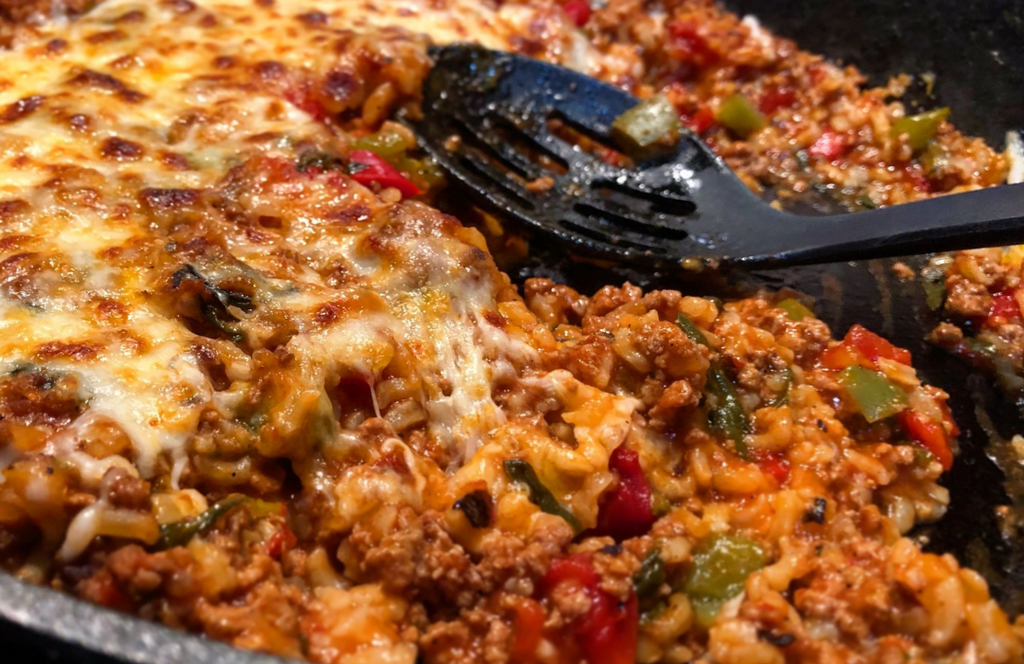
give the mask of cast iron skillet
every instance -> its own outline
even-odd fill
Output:
[[[944,519],[915,533],[930,550],[951,553],[986,577],[994,595],[1013,616],[1024,611],[1024,541],[1001,537],[994,509],[1009,502],[999,467],[986,455],[1000,452],[999,440],[1024,431],[1019,411],[995,392],[991,380],[922,341],[936,321],[917,282],[899,282],[890,274],[891,261],[831,265],[752,274],[741,278],[685,282],[676,277],[574,263],[558,252],[547,252],[538,242],[528,263],[513,270],[514,279],[548,275],[585,293],[627,280],[647,288],[675,288],[694,294],[740,295],[761,288],[793,288],[817,298],[816,311],[840,337],[853,322],[862,324],[912,351],[915,365],[926,380],[950,392],[954,413],[962,428],[960,457],[942,482],[951,490],[952,506]],[[1001,149],[1006,129],[1024,128],[1020,91],[1024,88],[1024,0],[774,0],[726,0],[727,7],[739,13],[756,13],[766,27],[797,41],[801,48],[858,66],[876,84],[900,72],[937,74],[934,99],[911,93],[924,106],[950,106],[957,126]],[[146,664],[266,664],[279,660],[246,652],[115,613],[0,575],[0,637],[6,661],[40,660],[97,664],[124,661]]]

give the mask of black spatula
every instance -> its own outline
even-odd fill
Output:
[[[562,67],[473,45],[451,45],[434,50],[435,65],[424,84],[423,119],[413,125],[422,145],[476,204],[564,241],[577,254],[657,267],[719,265],[751,268],[852,260],[1024,242],[1024,185],[1007,185],[876,210],[821,216],[806,216],[778,211],[756,196],[693,134],[684,130],[677,146],[668,153],[629,168],[616,167],[572,137],[586,136],[593,145],[614,145],[610,130],[614,120],[640,102],[620,89]]]

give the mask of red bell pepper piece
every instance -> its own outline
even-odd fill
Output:
[[[670,55],[685,63],[700,67],[704,67],[715,63],[719,57],[718,53],[712,49],[705,38],[699,32],[695,23],[685,21],[672,21],[665,26],[669,37],[667,44],[667,49]]]
[[[810,156],[822,159],[830,162],[840,157],[846,148],[846,140],[844,136],[831,130],[825,130],[819,138],[809,147],[807,151]]]
[[[841,344],[830,349],[824,353],[821,358],[822,364],[828,369],[841,370],[856,364],[877,370],[877,362],[880,357],[908,365],[912,362],[910,351],[895,346],[888,341],[856,323],[850,329]]]
[[[576,619],[572,625],[576,643],[588,661],[604,664],[634,664],[636,656],[637,636],[639,617],[638,600],[632,591],[625,603],[600,588],[598,575],[594,569],[591,554],[575,554],[568,557],[554,560],[540,586],[548,595],[556,587],[562,584],[572,584],[582,589],[590,601],[590,607],[586,613]]]
[[[585,0],[569,0],[562,5],[562,10],[577,27],[581,27],[585,25],[589,19],[592,13],[591,5]]]
[[[833,370],[840,371],[850,366],[857,365],[873,368],[873,364],[866,359],[855,349],[845,343],[841,343],[823,352],[821,356],[820,361],[825,368]]]
[[[536,659],[536,650],[542,640],[545,617],[544,607],[533,599],[525,598],[516,603],[513,627],[514,637],[510,654],[512,662],[520,663],[531,662]]]
[[[781,485],[788,479],[790,472],[790,463],[779,453],[763,453],[759,454],[755,453],[755,459],[757,464],[762,471],[772,477]]]
[[[267,553],[271,558],[280,559],[283,554],[297,545],[297,538],[286,524],[283,529],[274,532],[267,541]]]
[[[618,475],[618,483],[604,494],[600,503],[597,524],[593,533],[602,536],[610,536],[619,541],[643,535],[649,531],[655,520],[652,508],[653,497],[651,488],[639,462],[639,457],[636,452],[621,446],[612,451],[609,461],[609,468]]]
[[[544,593],[549,594],[554,587],[566,582],[572,582],[577,585],[585,587],[597,587],[600,579],[594,569],[590,554],[580,553],[557,559],[552,561],[541,585]]]
[[[941,423],[935,422],[916,412],[909,410],[904,410],[899,416],[901,425],[906,434],[934,455],[942,466],[943,470],[948,470],[952,467],[953,457],[950,447],[949,440]]]
[[[699,135],[704,133],[710,129],[714,124],[715,118],[714,112],[707,106],[701,106],[693,115],[692,117],[682,116],[682,122],[695,133]]]
[[[375,153],[367,150],[354,150],[349,153],[349,174],[353,179],[362,184],[376,183],[385,188],[393,187],[399,190],[404,197],[416,196],[424,192],[381,157]]]
[[[1004,289],[993,296],[992,301],[986,321],[986,325],[990,327],[994,327],[1012,320],[1021,315],[1020,308],[1015,297],[1015,291],[1012,289]]]
[[[787,108],[792,107],[796,100],[796,94],[794,90],[786,85],[776,87],[772,87],[763,92],[759,98],[758,103],[759,110],[766,115],[770,115],[779,108]]]
[[[294,85],[284,91],[283,95],[287,101],[312,116],[314,120],[321,122],[325,121],[329,115],[325,107],[312,95],[308,82]]]
[[[881,357],[907,365],[911,364],[911,355],[909,351],[895,346],[888,341],[858,324],[854,324],[850,329],[843,341],[855,348],[870,361],[875,362]]]

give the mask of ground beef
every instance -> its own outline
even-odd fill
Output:
[[[127,470],[120,468],[113,468],[104,475],[101,491],[111,505],[116,508],[120,508],[149,511],[151,508],[150,483],[130,474]]]
[[[943,322],[936,326],[929,335],[928,339],[933,343],[944,348],[952,348],[962,341],[964,337],[963,332],[959,327],[947,322]]]
[[[379,581],[385,588],[399,596],[410,596],[441,613],[478,607],[490,594],[502,589],[525,595],[532,595],[537,580],[542,576],[550,559],[558,553],[568,534],[563,531],[552,531],[528,543],[513,535],[490,532],[482,542],[479,557],[476,561],[459,545],[453,542],[445,528],[443,515],[431,511],[417,516],[411,509],[401,508],[391,532],[381,537],[364,524],[357,525],[346,543],[360,561],[360,569],[350,572],[363,581]]]
[[[457,620],[449,622],[439,621],[432,624],[419,639],[419,645],[425,658],[439,664],[474,664],[480,662],[487,664],[505,664],[509,661],[510,643],[513,631],[496,615],[484,610],[463,610]]]
[[[961,317],[980,317],[987,316],[992,306],[992,298],[986,286],[982,284],[971,281],[967,278],[957,275],[950,278],[947,283],[947,295],[945,307],[948,312]]]

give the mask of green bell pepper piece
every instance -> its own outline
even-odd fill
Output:
[[[225,333],[232,342],[237,345],[242,344],[245,340],[244,334],[224,320],[222,320],[215,306],[210,303],[203,303],[200,308],[203,315],[204,319],[214,327]]]
[[[857,405],[861,413],[869,423],[873,423],[895,415],[908,407],[910,401],[905,391],[881,373],[858,365],[845,368],[839,375],[839,382]]]
[[[985,357],[991,359],[998,355],[997,347],[991,342],[976,337],[964,339],[964,342],[968,349]]]
[[[941,309],[947,296],[946,285],[946,273],[952,261],[952,256],[938,256],[920,271],[921,282],[926,298],[926,303],[932,311]]]
[[[798,322],[806,318],[814,316],[813,312],[807,307],[797,300],[792,298],[786,298],[777,303],[776,307],[784,310],[792,321]]]
[[[539,507],[543,512],[563,518],[578,533],[581,529],[581,525],[575,516],[553,496],[551,492],[541,482],[532,466],[526,461],[522,459],[512,459],[504,461],[503,466],[505,473],[512,480],[523,484],[527,487],[529,501]]]
[[[934,137],[941,123],[949,117],[950,109],[945,107],[913,115],[900,118],[892,123],[892,135],[897,138],[905,133],[908,137],[908,143],[913,150],[920,150],[925,148]]]
[[[641,159],[645,159],[674,147],[678,141],[678,134],[681,126],[678,113],[673,105],[664,95],[658,94],[647,99],[616,118],[611,125],[613,141],[629,156]]]
[[[657,596],[657,592],[666,580],[666,574],[659,550],[656,548],[651,550],[643,560],[640,568],[634,575],[632,579],[636,595],[642,604]]]
[[[219,519],[232,509],[245,501],[247,497],[240,495],[234,495],[223,499],[195,517],[172,523],[161,525],[159,529],[159,538],[154,546],[158,551],[185,545],[194,537],[206,531],[213,527]]]
[[[789,394],[794,377],[791,367],[786,367],[783,373],[784,381],[784,387],[776,397],[769,401],[766,405],[772,408],[781,408],[781,407],[789,404]]]
[[[921,285],[925,293],[926,302],[930,310],[935,311],[941,309],[946,297],[946,289],[944,275],[937,279],[930,279],[922,273]]]
[[[715,395],[717,403],[716,408],[709,412],[709,423],[712,429],[733,442],[737,453],[745,459],[747,455],[747,449],[743,437],[747,427],[747,416],[734,385],[718,362],[712,361],[707,374],[708,389]],[[685,314],[679,313],[677,317],[677,324],[686,336],[699,345],[708,346],[707,339],[701,330]]]
[[[750,574],[764,567],[768,561],[767,553],[757,544],[744,536],[717,534],[706,538],[693,549],[693,565],[687,574],[683,588],[692,603],[698,623],[705,627],[710,627],[723,604],[743,591],[746,580]]]
[[[765,118],[751,102],[741,94],[735,94],[723,100],[716,117],[717,122],[730,130],[740,138],[745,138],[766,126],[767,122]]]
[[[677,325],[691,341],[709,348],[708,340],[703,333],[689,317],[684,314],[680,313],[677,316]]]
[[[368,135],[354,141],[352,145],[353,149],[368,150],[375,153],[389,162],[393,159],[403,156],[413,146],[398,132],[383,129],[374,134]]]
[[[747,450],[743,437],[747,427],[747,416],[735,387],[732,382],[717,363],[713,363],[707,374],[708,385],[711,392],[716,396],[717,404],[716,408],[709,413],[709,422],[713,430],[733,442],[737,453],[746,460]]]

